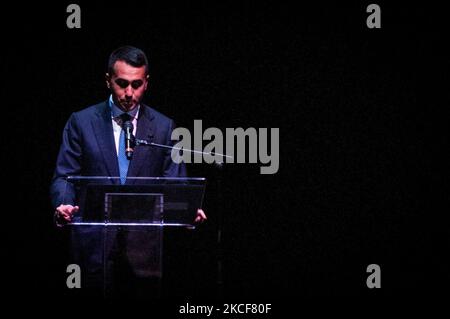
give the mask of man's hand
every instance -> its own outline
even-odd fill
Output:
[[[208,219],[207,218],[206,215],[202,209],[198,209],[197,212],[197,213],[196,217],[194,221],[195,223],[199,223],[203,222]]]
[[[79,206],[65,205],[62,204],[56,208],[55,215],[57,224],[60,225],[67,223],[71,221],[74,213],[75,213],[79,210]]]

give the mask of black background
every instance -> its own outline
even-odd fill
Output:
[[[229,5],[204,2],[162,6],[149,2],[144,5],[128,1],[117,5],[80,2],[82,29],[67,29],[66,23],[68,3],[17,7],[4,12],[12,21],[3,21],[2,68],[3,79],[4,157],[10,163],[4,167],[10,187],[4,202],[13,203],[12,208],[4,209],[6,240],[7,291],[10,296],[35,296],[51,298],[66,294],[65,252],[64,236],[54,229],[48,191],[64,124],[71,113],[105,99],[109,96],[104,81],[107,57],[113,49],[128,44],[142,48],[148,55],[150,63],[150,89],[144,101],[175,120],[179,126],[193,128],[193,119],[203,119],[203,127],[280,128],[280,168],[276,175],[261,175],[256,164],[230,164],[221,172],[205,164],[189,165],[190,176],[207,176],[209,185],[204,206],[210,220],[194,232],[173,231],[167,242],[167,296],[195,296],[201,299],[239,298],[243,300],[268,301],[284,297],[315,295],[391,296],[435,293],[448,284],[448,229],[445,223],[444,153],[448,145],[446,122],[448,118],[448,57],[443,49],[446,33],[439,7],[418,7],[380,2],[382,29],[367,29],[367,2],[343,5],[320,3],[314,6],[249,3]],[[377,263],[382,269],[381,289],[367,289],[366,266]],[[218,259],[223,262],[223,285],[216,284]],[[223,246],[216,245],[216,233],[219,226],[223,232]],[[221,178],[222,200],[217,195],[217,182]]]

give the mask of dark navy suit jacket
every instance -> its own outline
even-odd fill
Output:
[[[102,176],[119,177],[119,169],[112,124],[111,111],[108,101],[101,103],[72,114],[66,124],[54,174],[50,189],[52,202],[55,208],[61,204],[77,204],[75,190],[72,184],[67,182],[65,178],[72,175],[91,176]],[[104,276],[104,259],[114,260],[117,269],[131,269],[131,274],[128,278],[154,276],[153,266],[154,255],[159,255],[158,237],[161,233],[147,230],[129,232],[125,230],[110,229],[107,238],[105,238],[102,226],[74,227],[71,233],[71,247],[72,261],[84,268],[83,286],[99,290]],[[177,164],[172,161],[170,150],[166,149],[144,146],[139,146],[135,148],[128,172],[128,177],[186,177],[185,164]],[[171,136],[175,124],[172,120],[146,105],[141,104],[137,122],[136,138],[142,139],[165,145],[172,145]],[[133,180],[127,180],[127,184],[133,183]],[[158,276],[158,267],[156,267],[156,276]]]
[[[67,176],[73,175],[92,176],[102,176],[119,177],[119,169],[112,125],[111,111],[108,101],[106,101],[72,114],[66,124],[51,187],[51,197],[53,206],[57,207],[61,204],[75,204],[75,194],[65,180]],[[177,164],[172,161],[170,150],[145,146],[137,146],[135,150],[128,171],[127,177],[186,177],[185,164]],[[137,124],[136,138],[146,140],[165,145],[174,145],[170,137],[175,124],[172,120],[148,106],[141,104]],[[133,180],[127,180],[127,183],[133,183]]]

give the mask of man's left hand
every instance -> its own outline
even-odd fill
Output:
[[[207,221],[207,219],[206,215],[202,209],[198,209],[197,212],[197,214],[194,222],[197,223],[201,223],[205,221],[206,219]]]

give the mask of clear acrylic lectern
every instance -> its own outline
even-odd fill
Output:
[[[71,203],[80,206],[79,211],[73,215],[72,222],[67,226],[71,227],[71,250],[73,262],[80,266],[82,287],[89,293],[96,295],[101,294],[106,298],[123,297],[159,297],[161,292],[163,249],[163,227],[193,227],[197,209],[202,207],[206,178],[178,178],[144,177],[127,178],[126,183],[121,185],[120,177],[102,177],[71,176],[67,178],[65,197],[65,203]]]

